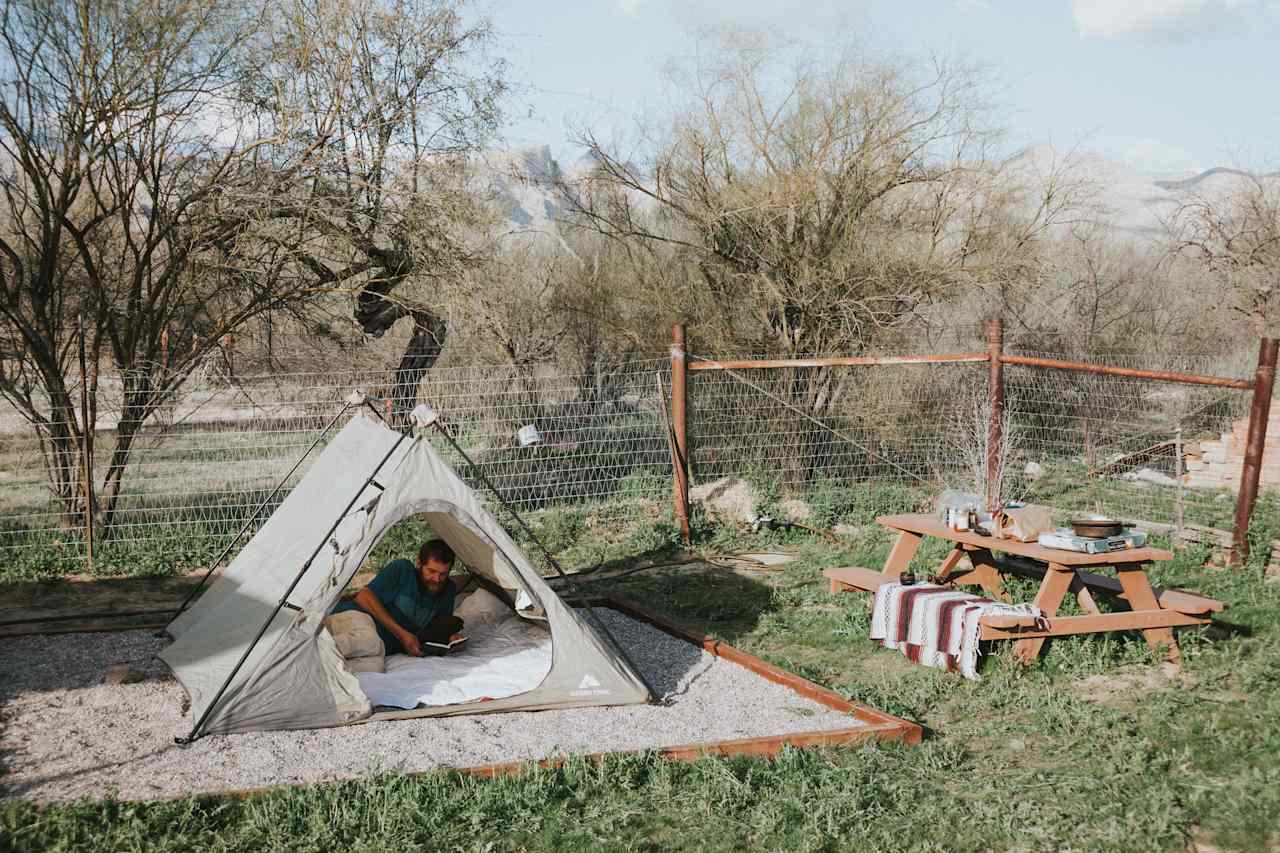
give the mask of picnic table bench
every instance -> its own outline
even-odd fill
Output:
[[[1140,630],[1153,650],[1164,649],[1169,659],[1176,662],[1180,655],[1171,629],[1178,626],[1208,624],[1212,614],[1224,610],[1224,603],[1186,590],[1155,590],[1151,586],[1144,566],[1150,562],[1172,559],[1172,552],[1147,546],[1101,554],[1080,553],[949,529],[938,516],[927,514],[880,516],[875,521],[899,535],[881,571],[858,567],[837,567],[824,570],[833,592],[848,591],[873,592],[883,584],[898,581],[927,535],[953,542],[953,547],[938,567],[939,584],[979,584],[992,599],[1008,602],[1001,572],[1041,580],[1034,602],[1042,616],[988,615],[981,621],[981,640],[1009,639],[1015,641],[1015,654],[1024,664],[1034,661],[1048,637],[1122,630]],[[1096,606],[1095,592],[1127,603],[1129,611],[1104,613]],[[1083,616],[1056,616],[1062,601],[1069,592],[1075,594]],[[1030,559],[1030,564],[998,564],[992,551]],[[1087,569],[1114,569],[1115,579]],[[960,565],[967,556],[970,566]]]

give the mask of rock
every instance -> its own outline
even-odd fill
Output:
[[[1164,486],[1176,486],[1179,482],[1172,477],[1155,470],[1146,467],[1133,471],[1127,472],[1121,475],[1121,479],[1131,482],[1140,483],[1147,483]]]
[[[722,521],[734,521],[750,524],[756,520],[755,509],[757,499],[750,485],[740,478],[734,477],[726,477],[711,483],[691,488],[689,493],[690,501],[702,503],[710,514]]]
[[[807,522],[812,515],[812,509],[805,501],[793,498],[784,500],[779,503],[779,507],[787,519],[798,522]]]
[[[1037,462],[1031,461],[1025,465],[1023,474],[1032,479],[1036,479],[1043,475],[1043,467]]]
[[[145,676],[140,672],[133,669],[127,664],[115,664],[107,667],[104,677],[104,684],[115,685],[135,683],[142,681]]]
[[[766,566],[779,566],[793,561],[798,558],[795,555],[771,553],[750,553],[738,555],[741,559],[748,560]]]
[[[865,528],[861,526],[839,523],[834,526],[832,533],[839,537],[856,537],[860,535]]]

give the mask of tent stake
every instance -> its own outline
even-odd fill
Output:
[[[263,623],[257,633],[236,664],[187,737],[176,737],[174,742],[180,745],[188,745],[202,735],[200,731],[237,674],[280,611],[288,602],[289,597],[338,527],[373,480],[408,435],[407,431],[401,433],[394,444],[355,493],[321,540],[312,554],[303,565],[288,588],[281,597],[270,615]]]
[[[175,613],[169,624],[184,612],[209,579],[218,566],[280,491],[329,431],[351,406],[347,402],[333,419],[323,428],[320,434],[307,449],[290,470],[277,484],[270,494],[258,505],[235,536],[212,562],[197,584],[188,594]],[[167,624],[156,636],[164,636],[168,630]]]

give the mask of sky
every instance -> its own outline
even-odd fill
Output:
[[[1280,0],[808,0],[799,4],[758,0],[491,0],[483,7],[498,30],[498,52],[507,58],[514,90],[505,143],[518,147],[547,145],[563,164],[582,153],[570,143],[573,128],[591,127],[600,135],[625,134],[639,117],[661,109],[669,95],[662,69],[701,50],[697,31],[726,26],[758,30],[806,49],[830,48],[851,41],[878,54],[912,60],[939,54],[980,65],[995,82],[996,120],[1007,131],[1010,150],[1038,144],[1099,153],[1144,171],[1185,172],[1220,166],[1280,169]]]

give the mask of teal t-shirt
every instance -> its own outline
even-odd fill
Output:
[[[367,586],[403,627],[416,633],[421,630],[436,617],[452,615],[456,596],[456,588],[451,579],[446,581],[443,590],[437,595],[422,588],[415,564],[408,559],[398,559],[387,563]]]

